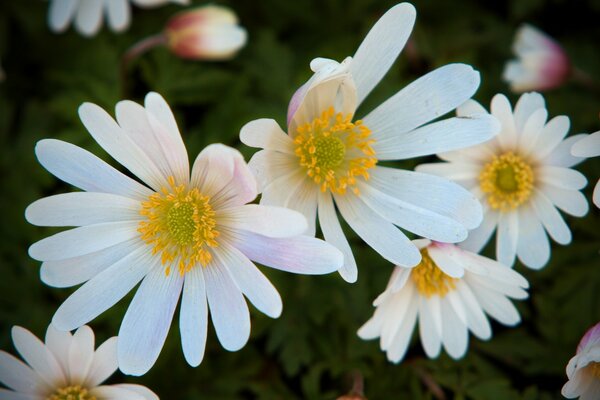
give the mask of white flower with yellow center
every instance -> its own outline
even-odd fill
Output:
[[[87,326],[83,326],[74,333],[59,331],[50,324],[47,330],[44,344],[28,330],[15,326],[12,330],[13,344],[25,363],[4,351],[0,351],[0,382],[10,389],[0,388],[0,398],[6,400],[159,400],[158,396],[144,386],[131,384],[100,385],[117,370],[117,338],[113,336],[94,350],[95,340],[93,330]]]
[[[389,360],[396,363],[402,360],[407,350],[418,318],[421,343],[428,357],[435,358],[440,354],[442,345],[450,356],[456,359],[463,357],[467,350],[469,329],[478,339],[487,340],[493,335],[486,313],[504,325],[513,326],[521,321],[517,310],[508,298],[519,299],[527,298],[528,283],[523,276],[493,260],[462,249],[454,245],[431,242],[425,239],[414,240],[422,255],[422,260],[418,266],[411,269],[396,266],[385,291],[373,303],[376,308],[374,316],[357,331],[360,338],[367,340],[380,337],[380,346]]]
[[[107,21],[113,31],[120,32],[128,28],[131,16],[130,3],[131,2],[140,7],[153,7],[170,3],[188,4],[190,0],[50,0],[50,6],[48,16],[48,22],[51,29],[55,32],[64,32],[73,20],[76,30],[81,34],[88,37],[96,35],[102,26],[104,13],[106,15]]]
[[[570,399],[577,398],[584,400],[595,400],[600,398],[600,322],[588,330],[581,340],[577,348],[576,355],[571,358],[566,368],[566,373],[569,380],[563,387],[561,393],[565,397]]]
[[[124,373],[138,375],[145,373],[155,362],[163,345],[181,293],[180,328],[184,354],[188,363],[194,366],[200,364],[204,354],[209,308],[217,336],[226,350],[235,351],[244,346],[250,335],[249,310],[243,295],[260,311],[275,319],[281,314],[282,304],[277,290],[250,260],[285,271],[306,274],[322,274],[336,271],[344,263],[341,252],[321,240],[302,235],[307,227],[306,219],[299,212],[277,207],[245,204],[257,197],[257,182],[238,151],[223,145],[210,145],[199,154],[190,173],[187,153],[171,110],[160,94],[150,93],[145,98],[145,108],[131,101],[118,102],[116,109],[117,123],[100,107],[87,103],[80,107],[79,114],[84,124],[96,141],[116,160],[147,185],[141,184],[116,170],[92,154],[74,145],[56,140],[43,140],[36,146],[36,154],[41,164],[54,175],[84,191],[51,196],[34,202],[26,210],[27,221],[40,226],[76,226],[33,244],[29,251],[33,258],[42,261],[41,277],[44,282],[54,287],[68,287],[86,282],[60,306],[53,318],[56,327],[63,330],[72,330],[90,321],[117,302],[142,281],[126,313],[119,332],[119,367]]]
[[[468,229],[476,228],[481,221],[481,208],[477,200],[463,188],[445,179],[426,174],[380,166],[379,161],[408,159],[476,144],[491,138],[499,129],[498,122],[489,115],[466,118],[450,118],[426,124],[457,107],[472,96],[480,82],[479,74],[467,65],[453,64],[442,67],[411,83],[361,119],[355,119],[356,109],[386,73],[407,41],[415,20],[415,8],[407,2],[392,8],[375,24],[354,55],[341,62],[319,58],[310,63],[315,75],[295,93],[289,105],[287,134],[271,119],[256,120],[243,127],[239,137],[246,145],[265,149],[255,154],[249,164],[255,172],[262,187],[261,204],[279,205],[300,211],[307,217],[313,234],[317,215],[324,238],[344,252],[346,262],[340,272],[345,281],[354,282],[357,278],[356,264],[337,217],[335,205],[351,228],[367,243],[386,259],[396,264],[408,267],[418,264],[421,257],[419,251],[395,225],[419,235],[443,242],[457,242],[466,239]]]
[[[600,130],[587,136],[573,144],[571,151],[572,155],[579,157],[593,157],[600,156]],[[596,206],[600,208],[600,180],[596,185],[594,189],[593,196],[593,201]]]
[[[580,172],[570,168],[583,160],[570,154],[572,144],[586,135],[576,135],[565,139],[570,125],[568,117],[559,116],[547,121],[548,115],[543,97],[537,93],[526,93],[521,96],[513,111],[507,98],[500,94],[495,96],[491,103],[491,113],[502,123],[502,130],[493,140],[467,149],[438,154],[446,163],[425,164],[417,167],[418,171],[435,174],[451,179],[471,190],[482,202],[484,210],[484,220],[480,227],[469,233],[469,238],[460,245],[473,252],[480,252],[496,230],[496,257],[503,265],[512,266],[517,256],[524,265],[536,269],[542,268],[550,259],[550,246],[547,234],[555,241],[563,245],[571,242],[571,232],[557,208],[571,215],[581,217],[588,212],[588,203],[580,191],[588,182]],[[457,109],[458,117],[487,114],[486,110],[478,103],[472,100]]]

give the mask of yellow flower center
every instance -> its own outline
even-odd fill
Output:
[[[421,250],[422,260],[411,272],[411,278],[420,294],[429,297],[436,295],[443,297],[450,291],[455,289],[455,283],[458,279],[451,277],[443,272],[435,263],[428,253],[427,248]]]
[[[56,390],[56,392],[47,397],[46,400],[96,400],[96,397],[91,395],[88,390],[78,385],[69,386]]]
[[[357,176],[369,180],[368,170],[374,167],[377,162],[375,152],[371,146],[374,142],[370,137],[372,132],[359,120],[352,123],[352,115],[336,114],[332,106],[311,122],[302,125],[297,128],[296,135],[294,142],[296,146],[295,153],[299,158],[300,164],[305,169],[307,174],[320,188],[322,192],[329,190],[337,194],[345,194],[347,189],[351,188],[355,194],[360,194],[355,185]]]
[[[211,260],[212,256],[207,247],[218,247],[216,239],[220,233],[215,230],[215,213],[210,204],[210,198],[201,194],[197,188],[190,189],[185,185],[175,185],[174,177],[169,177],[169,188],[164,188],[159,192],[154,193],[143,203],[140,213],[147,218],[140,222],[138,229],[143,240],[153,247],[153,254],[161,253],[161,261],[166,267],[166,275],[170,273],[172,263],[177,263],[179,273],[183,275],[198,263],[205,267]]]
[[[591,362],[587,367],[591,373],[595,378],[600,379],[600,363],[598,362]]]
[[[516,208],[529,199],[531,195],[535,180],[533,170],[530,164],[521,157],[510,151],[499,156],[494,156],[494,158],[484,166],[479,176],[479,180],[481,189],[487,196],[488,203],[494,209],[502,211],[507,211]]]

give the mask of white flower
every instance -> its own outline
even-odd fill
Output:
[[[562,395],[567,398],[575,398],[579,397],[582,400],[596,400],[600,398],[600,322],[587,331],[581,340],[577,348],[576,354],[569,362],[566,368],[566,373],[569,380],[562,388]]]
[[[117,370],[117,337],[110,338],[94,351],[94,332],[87,326],[83,326],[74,333],[58,331],[51,324],[47,329],[45,344],[26,329],[16,326],[12,330],[12,338],[15,347],[26,363],[23,362],[4,351],[0,351],[0,381],[11,390],[0,388],[0,398],[7,400],[62,400],[66,399],[89,400],[158,400],[158,396],[144,386],[131,384],[100,385]]]
[[[357,278],[356,263],[338,220],[335,205],[351,228],[368,244],[386,259],[396,264],[408,267],[418,264],[421,257],[419,251],[395,225],[419,235],[443,242],[457,242],[466,239],[468,229],[476,228],[481,221],[481,208],[477,200],[461,187],[445,179],[426,174],[380,166],[379,161],[408,159],[476,144],[488,139],[499,130],[498,122],[488,115],[465,118],[450,118],[426,124],[452,110],[472,96],[480,82],[479,74],[467,65],[453,64],[442,67],[420,78],[397,93],[360,120],[353,119],[356,109],[386,73],[407,41],[415,20],[415,8],[407,2],[392,8],[375,24],[354,55],[341,63],[320,58],[311,61],[313,77],[297,91],[290,103],[288,113],[288,134],[282,131],[274,120],[262,119],[251,122],[242,128],[240,139],[247,145],[265,149],[256,153],[249,164],[256,173],[262,188],[261,204],[279,205],[301,211],[309,219],[310,233],[314,232],[317,213],[324,238],[344,252],[346,265],[339,271],[345,280],[353,283]]]
[[[570,154],[571,146],[584,135],[576,135],[565,139],[570,125],[568,117],[559,115],[547,122],[548,115],[543,97],[537,93],[528,93],[521,96],[513,112],[507,98],[503,95],[496,95],[491,101],[491,113],[502,123],[502,130],[498,136],[489,142],[462,150],[437,155],[448,163],[423,164],[417,167],[418,171],[436,174],[454,180],[472,191],[484,205],[484,220],[480,227],[469,233],[468,239],[460,245],[471,251],[478,253],[496,230],[496,258],[504,265],[513,266],[516,255],[522,263],[531,268],[538,269],[543,267],[550,259],[550,246],[546,231],[556,243],[569,244],[572,238],[570,230],[557,208],[571,215],[582,217],[588,212],[588,205],[584,195],[580,191],[588,182],[580,172],[570,168],[583,160]],[[457,110],[458,116],[480,115],[488,112],[476,101],[469,101]]]
[[[28,253],[42,262],[41,277],[46,284],[57,287],[68,287],[86,282],[63,303],[54,315],[53,322],[58,329],[71,330],[90,321],[117,302],[142,281],[124,317],[119,334],[119,367],[124,373],[138,375],[147,372],[157,359],[166,337],[181,293],[180,329],[184,354],[189,364],[199,366],[204,354],[209,308],[217,336],[224,348],[233,352],[244,346],[250,335],[249,310],[243,295],[260,311],[275,319],[281,314],[282,304],[277,290],[250,260],[286,271],[305,274],[322,274],[335,271],[341,267],[344,258],[337,249],[320,240],[302,235],[308,224],[300,213],[282,208],[246,204],[257,196],[256,180],[238,151],[223,145],[209,145],[198,156],[190,173],[187,153],[172,112],[162,96],[152,92],[145,98],[145,108],[131,101],[118,102],[116,109],[117,123],[101,107],[88,103],[80,107],[79,114],[84,124],[94,138],[111,156],[144,182],[147,187],[119,172],[92,154],[74,145],[56,140],[41,140],[35,151],[41,164],[54,175],[84,191],[51,196],[34,202],[26,210],[27,221],[40,226],[77,226],[32,244]]]
[[[51,29],[55,32],[64,32],[73,20],[76,29],[80,34],[90,37],[98,33],[102,25],[103,16],[106,12],[107,21],[113,31],[118,32],[122,31],[128,28],[130,21],[130,1],[141,7],[152,7],[170,3],[188,4],[189,0],[50,0],[50,7],[48,17],[48,22]]]
[[[525,24],[518,31],[512,48],[518,59],[507,62],[502,78],[509,83],[513,92],[524,92],[532,90],[537,90],[541,91],[555,88],[561,85],[569,78],[571,71],[571,66],[568,56],[559,44],[547,35],[532,26]]]
[[[450,356],[457,359],[467,352],[469,330],[477,337],[483,340],[491,339],[492,333],[486,313],[504,325],[514,326],[521,321],[517,310],[508,298],[521,299],[527,298],[528,283],[520,274],[493,260],[461,249],[455,245],[438,243],[421,239],[414,241],[420,249],[423,257],[421,263],[412,270],[396,266],[386,289],[373,303],[376,308],[375,315],[359,329],[358,334],[364,340],[380,338],[380,346],[391,362],[400,362],[407,350],[413,330],[418,318],[421,343],[428,357],[434,358],[439,355],[442,345]]]
[[[600,155],[600,130],[580,140],[573,144],[571,151],[572,155],[579,157],[594,157]],[[600,208],[600,180],[596,185],[594,189],[593,196],[593,201],[596,206]]]

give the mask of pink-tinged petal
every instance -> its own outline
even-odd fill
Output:
[[[587,330],[586,332],[580,341],[577,348],[577,354],[583,351],[587,348],[594,346],[600,343],[600,322],[599,322]]]

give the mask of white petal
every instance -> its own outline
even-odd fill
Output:
[[[522,132],[528,119],[535,113],[538,109],[545,108],[545,101],[542,95],[535,92],[525,93],[521,95],[515,106],[514,111],[514,115],[515,127],[518,132]]]
[[[281,177],[287,175],[297,172],[298,166],[298,160],[296,156],[273,151],[262,150],[255,153],[249,161],[248,166],[256,177],[261,191],[272,182]]]
[[[181,304],[179,324],[183,351],[186,361],[193,367],[199,366],[204,357],[207,336],[208,316],[208,310],[204,277],[201,269],[197,267],[186,273]]]
[[[221,264],[225,266],[236,285],[239,289],[257,309],[272,318],[278,318],[282,310],[282,300],[277,290],[272,284],[248,258],[238,250],[230,245],[223,243],[214,254],[220,259]]]
[[[456,113],[458,117],[471,116],[481,114],[488,114],[487,110],[479,103],[472,99],[466,101],[456,109]]]
[[[19,392],[35,394],[33,393],[39,393],[49,388],[47,384],[41,380],[38,374],[23,362],[5,351],[0,350],[0,382],[9,388]]]
[[[141,200],[145,200],[154,192],[118,171],[91,153],[79,147],[63,141],[52,139],[45,139],[38,142],[35,149],[38,160],[47,170],[60,179],[85,191],[111,193]]]
[[[368,244],[384,258],[396,265],[408,267],[412,267],[418,264],[421,260],[421,256],[418,250],[402,232],[391,223],[382,218],[372,210],[357,196],[348,193],[345,195],[335,195],[335,201],[343,217],[353,230]]]
[[[262,148],[268,150],[280,152],[292,155],[294,154],[294,143],[286,133],[281,129],[276,121],[272,119],[260,119],[249,122],[241,128],[240,135],[240,141],[250,147]]]
[[[108,21],[111,27],[114,31],[119,32],[125,30],[129,26],[130,20],[130,8],[129,4],[127,0],[107,0],[106,4],[107,10],[107,15]]]
[[[61,387],[67,383],[65,373],[51,351],[36,337],[30,331],[18,326],[14,326],[11,331],[14,345],[17,350],[23,359],[50,387]]]
[[[153,265],[160,263],[160,257],[151,256],[149,249],[144,246],[139,248],[109,267],[87,282],[65,300],[56,312],[53,318],[53,324],[60,330],[71,330],[81,326],[92,320],[119,301],[146,275]]]
[[[94,356],[95,340],[93,330],[88,326],[82,326],[74,333],[68,353],[69,362],[70,384],[79,385],[83,384],[86,379],[93,362]]]
[[[88,387],[96,387],[107,379],[118,369],[117,354],[117,337],[112,337],[107,340],[98,347],[93,356],[93,361],[84,384]]]
[[[357,50],[352,60],[350,70],[356,85],[359,105],[383,77],[396,59],[407,41],[413,28],[416,16],[416,9],[410,3],[401,3],[388,10],[376,23],[371,29]]]
[[[420,295],[419,312],[418,310],[419,322],[419,330],[421,343],[425,352],[429,358],[437,358],[440,353],[442,343],[441,338],[441,316],[439,300],[439,296],[432,296],[430,299]]]
[[[570,127],[570,121],[568,117],[564,116],[557,116],[549,121],[541,132],[535,145],[536,149],[534,156],[539,159],[542,159],[551,153],[560,142],[564,139],[568,132]]]
[[[118,356],[118,364],[121,371],[126,374],[137,376],[145,374],[155,363],[165,342],[183,285],[183,276],[174,270],[167,276],[164,269],[160,266],[155,266],[142,282],[126,312],[119,331]]]
[[[502,149],[507,150],[512,149],[517,143],[518,139],[511,105],[508,99],[503,94],[497,94],[492,98],[491,105],[491,112],[500,122],[502,126],[502,131],[496,138]]]
[[[122,165],[147,184],[157,191],[164,187],[168,187],[168,175],[163,174],[156,160],[151,159],[146,152],[135,143],[129,136],[113,119],[107,112],[95,104],[89,103],[85,103],[79,107],[79,115],[83,123],[93,137],[103,149]]]
[[[167,133],[173,145],[179,149],[179,151],[184,159],[179,161],[189,166],[189,162],[187,158],[187,154],[184,143],[181,137],[176,120],[171,109],[168,104],[162,96],[155,92],[150,92],[145,96],[144,105],[148,113],[154,117],[167,129]]]
[[[48,327],[46,332],[45,343],[48,348],[52,352],[67,376],[70,376],[68,355],[72,339],[72,334],[68,331],[58,331],[51,323]]]
[[[493,210],[488,209],[484,211],[484,217],[481,225],[477,228],[469,232],[467,239],[459,244],[460,247],[476,253],[480,252],[487,243],[488,243],[498,224],[499,217],[499,213]]]
[[[542,181],[548,184],[550,184],[559,188],[571,190],[579,190],[583,188],[587,185],[587,178],[581,173],[573,169],[560,167],[548,166],[543,166],[538,169],[538,173],[537,177]]]
[[[125,389],[131,392],[135,392],[139,395],[141,395],[144,400],[159,400],[159,397],[153,392],[149,389],[147,387],[135,384],[117,384],[112,386],[115,387]],[[114,400],[120,400],[119,398]]]
[[[295,167],[284,174],[283,174],[272,181],[266,186],[263,189],[260,201],[260,205],[269,205],[285,207],[288,202],[290,197],[306,183],[307,177],[305,171]]]
[[[380,135],[378,140],[372,146],[376,153],[379,160],[385,160],[406,159],[464,148],[485,142],[495,136],[500,130],[500,124],[496,118],[488,114],[481,114],[475,116],[450,118],[429,124],[408,132],[390,131]]]
[[[489,270],[489,275],[487,276],[472,274],[468,275],[468,283],[472,285],[476,285],[485,289],[491,292],[495,292],[514,299],[524,299],[528,298],[528,293],[523,289],[513,283],[506,283],[501,280],[496,280],[494,274],[498,270]],[[499,267],[508,270],[514,271],[502,265]]]
[[[308,236],[314,236],[316,229],[317,207],[318,207],[317,200],[319,190],[316,184],[306,178],[295,190],[290,190],[289,193],[290,194],[284,206],[293,210],[300,212],[306,219],[308,226],[304,234]]]
[[[485,312],[501,323],[508,326],[513,326],[519,323],[521,319],[515,307],[504,295],[491,291],[486,288],[481,287],[477,285],[469,285],[478,302]]]
[[[455,278],[460,278],[463,276],[465,271],[458,256],[462,251],[458,247],[451,245],[433,245],[426,248],[429,255],[435,263],[445,274]]]
[[[501,263],[509,267],[512,267],[514,263],[517,251],[517,244],[519,236],[519,228],[518,213],[513,211],[514,212],[500,213],[499,216],[496,238],[496,257]]]
[[[138,222],[133,222],[127,221],[84,226],[61,232],[41,240],[30,246],[29,251],[29,255],[33,258],[40,261],[45,261],[60,260],[95,252],[126,241],[139,236],[139,232],[137,232]]]
[[[433,71],[413,82],[384,102],[364,118],[364,123],[372,131],[374,140],[384,137],[410,131],[451,111],[471,97],[479,86],[480,80],[479,73],[469,66],[464,64],[449,64]]]
[[[587,135],[573,144],[571,151],[572,155],[579,157],[594,157],[600,155],[600,131]]]
[[[540,221],[537,217],[531,206],[523,206],[519,208],[519,225],[518,229],[519,237],[517,247],[517,254],[520,261],[529,268],[536,269],[540,269],[546,265],[550,258],[550,247],[548,238]]]
[[[497,261],[478,254],[467,251],[462,251],[459,255],[464,268],[472,273],[466,275],[465,278],[472,277],[474,274],[483,276],[486,281],[492,281],[496,283],[501,283],[513,286],[518,286],[522,288],[528,288],[529,284],[523,276],[514,270]]]
[[[306,232],[308,225],[305,217],[301,213],[282,207],[249,204],[242,206],[222,210],[217,212],[216,217],[219,224],[235,230],[243,230],[259,234],[270,237],[279,237],[283,238],[297,236]]]
[[[600,208],[600,183],[597,182],[593,193],[593,202],[596,206],[596,207]]]
[[[90,395],[91,395],[98,399],[107,400],[145,400],[145,397],[141,394],[124,387],[119,387],[122,385],[102,385],[94,388],[90,390]]]
[[[233,245],[252,260],[266,266],[293,273],[312,275],[318,275],[330,273],[338,270],[343,264],[343,255],[338,249],[322,240],[306,236],[300,236],[292,238],[271,238],[247,232],[237,232],[233,240]]]
[[[452,180],[460,184],[464,187],[468,186],[463,182],[468,181],[473,181],[478,178],[479,174],[480,166],[475,164],[459,162],[445,162],[441,163],[419,164],[414,170],[421,173],[431,174],[447,178],[447,179]]]
[[[467,327],[463,321],[458,317],[448,301],[441,301],[442,329],[442,340],[444,347],[450,356],[455,359],[458,359],[464,356],[467,350],[468,344],[468,332]]]
[[[212,321],[219,341],[224,348],[229,351],[236,351],[240,349],[247,343],[250,333],[250,319],[248,307],[240,290],[235,284],[225,266],[213,261],[207,268],[203,269],[205,279],[208,302]]]
[[[586,159],[572,155],[571,150],[572,146],[583,138],[587,136],[586,134],[577,134],[569,137],[557,145],[548,156],[543,159],[541,163],[551,165],[568,168],[576,165],[584,161]]]
[[[545,195],[546,195],[555,206],[567,213],[574,216],[579,217],[586,215],[589,210],[589,206],[587,200],[583,194],[579,191],[562,189],[549,185],[545,185],[539,189]]]
[[[528,119],[520,132],[518,148],[519,148],[524,156],[526,156],[537,150],[535,144],[543,130],[545,124],[548,116],[548,111],[544,108],[540,108],[534,112]]]
[[[99,31],[102,24],[104,2],[96,0],[80,0],[75,21],[75,27],[82,35],[90,37],[95,35]]]
[[[38,395],[33,394],[19,393],[4,389],[5,388],[0,388],[0,397],[4,400],[45,400],[45,397]]]
[[[483,340],[487,340],[491,338],[492,334],[491,327],[489,322],[477,300],[470,288],[463,280],[456,283],[457,287],[456,293],[460,296],[463,305],[467,315],[467,322],[468,328],[472,331],[474,335]]]
[[[417,320],[418,302],[413,298],[410,303],[406,313],[402,315],[402,321],[400,327],[399,327],[387,352],[387,356],[390,361],[397,363],[403,359],[408,347]]]
[[[140,214],[141,205],[139,201],[125,197],[106,193],[72,192],[47,197],[36,201],[28,206],[25,212],[25,218],[32,224],[40,226],[80,226],[111,222],[128,221],[134,221],[143,218]]]
[[[48,22],[51,29],[55,32],[62,32],[66,30],[69,24],[75,15],[80,0],[51,0],[48,15]]]
[[[343,253],[344,259],[344,265],[338,271],[342,277],[347,282],[352,283],[356,282],[358,275],[357,266],[351,248],[339,222],[333,201],[330,193],[323,193],[319,192],[318,207],[319,224],[323,233],[325,240],[333,245]]]

